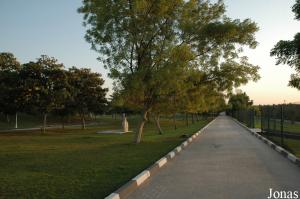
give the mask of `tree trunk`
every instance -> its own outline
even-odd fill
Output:
[[[200,114],[196,113],[196,121],[199,122],[200,120],[199,119],[199,115]]]
[[[9,114],[6,114],[6,119],[7,123],[10,123],[10,119]]]
[[[185,114],[186,122],[186,126],[189,126],[188,119],[188,113]]]
[[[151,113],[148,113],[148,115],[147,122],[148,120],[149,124],[152,124],[152,117],[151,119],[152,115]],[[155,121],[155,118],[154,119]]]
[[[163,133],[163,132],[161,128],[160,123],[159,121],[160,117],[159,115],[155,115],[154,118],[156,124],[157,130],[158,128],[158,132],[161,136]]]
[[[147,117],[148,111],[144,111],[143,114],[143,118],[138,130],[136,133],[135,138],[135,143],[138,144],[141,142],[142,134],[143,134],[143,130],[144,126],[147,121]]]
[[[19,128],[18,127],[18,113],[16,111],[15,116],[15,129]]]
[[[173,117],[174,129],[177,130],[176,119],[176,114],[173,114]]]
[[[82,126],[82,130],[85,130],[86,126],[85,128],[85,118],[84,114],[85,113],[81,114],[81,120]]]
[[[44,113],[43,118],[43,132],[44,134],[46,130],[47,120],[47,115],[48,114]]]
[[[194,124],[194,113],[191,113],[192,119],[192,124]]]
[[[62,129],[65,129],[65,116],[62,116]]]

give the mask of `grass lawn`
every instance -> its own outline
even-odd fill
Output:
[[[284,145],[283,147],[295,155],[300,158],[300,140],[284,138]],[[294,133],[300,133],[300,124],[296,123],[292,124],[289,122],[285,121],[284,124],[284,130]],[[266,137],[274,142],[279,145],[281,145],[281,138],[276,136],[266,136]],[[261,128],[261,122],[260,118],[255,118],[255,128]],[[276,121],[276,126],[275,126],[278,131],[280,131],[280,121]],[[274,127],[274,121],[270,121],[270,128],[273,129]]]
[[[284,145],[283,147],[295,155],[300,158],[300,140],[292,139],[288,139],[284,138]],[[279,145],[281,145],[281,138],[279,137],[271,136],[267,136],[267,138],[271,140],[275,143]]]
[[[300,123],[298,123],[296,122],[292,124],[292,123],[288,121],[284,121],[283,126],[284,131],[290,132],[293,133],[300,133]],[[275,120],[270,120],[270,129],[277,129],[275,130],[280,131],[281,125],[281,124],[280,120],[276,120],[276,122],[275,124]],[[260,118],[255,118],[255,128],[261,128],[261,122]]]
[[[95,132],[102,129],[116,129],[120,124],[120,119],[115,120],[108,117],[100,119],[101,126],[92,126],[85,130],[67,128],[63,132],[61,129],[53,130],[48,130],[47,133],[42,135],[39,131],[33,132],[4,133],[0,134],[0,198],[103,198],[133,177],[185,140],[179,136],[186,133],[190,135],[208,123],[209,120],[203,120],[186,127],[183,120],[177,123],[179,128],[175,131],[170,120],[162,119],[162,126],[165,131],[164,135],[158,135],[153,123],[147,123],[142,143],[138,145],[133,144],[133,134],[129,133],[124,135],[104,135],[96,134]],[[138,118],[129,118],[129,125],[135,129],[136,122]]]

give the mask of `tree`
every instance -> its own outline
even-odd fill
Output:
[[[92,72],[90,69],[84,68],[80,69],[73,67],[68,70],[68,81],[71,88],[71,98],[74,109],[78,112],[81,118],[82,125],[82,129],[85,129],[85,117],[87,113],[92,112],[96,112],[105,107],[107,103],[105,96],[108,90],[109,89],[103,88],[104,80],[102,79],[100,74]]]
[[[240,92],[241,93],[233,94],[231,95],[229,99],[228,103],[231,108],[232,111],[245,110],[252,106],[253,104],[253,102],[245,92],[244,93]]]
[[[127,102],[132,104],[141,111],[143,118],[135,137],[135,142],[140,143],[144,126],[148,119],[148,115],[160,100],[162,95],[169,86],[162,77],[173,78],[174,82],[178,77],[168,73],[167,68],[179,61],[178,67],[182,67],[184,71],[194,71],[200,79],[195,82],[195,86],[203,84],[216,84],[218,91],[232,89],[233,85],[247,83],[248,80],[256,80],[258,67],[250,64],[243,58],[238,57],[243,45],[254,48],[257,44],[253,35],[258,29],[255,23],[248,19],[243,21],[229,19],[225,14],[225,5],[220,1],[213,3],[202,0],[176,0],[172,1],[166,0],[123,0],[119,1],[109,0],[98,1],[94,0],[84,0],[79,12],[84,14],[84,24],[88,29],[86,35],[87,41],[91,43],[93,49],[101,54],[100,60],[104,63],[105,67],[110,69],[110,76],[116,80],[119,90],[123,90],[124,96]],[[240,70],[244,72],[232,75],[231,69],[236,72]]]
[[[286,64],[290,66],[296,70],[296,73],[291,75],[291,78],[289,82],[289,86],[296,88],[300,91],[300,33],[298,33],[294,36],[294,40],[283,41],[285,40],[280,40],[274,47],[271,51],[270,54],[271,56],[275,56],[277,59],[276,65],[282,64]],[[300,20],[300,0],[296,0],[296,2],[292,8],[292,10],[295,14],[295,19]]]
[[[0,54],[0,112],[4,113],[5,114],[7,118],[7,122],[9,122],[9,114],[15,114],[15,128],[18,128],[17,117],[17,112],[20,111],[22,106],[20,96],[20,84],[18,76],[19,74],[20,68],[20,64],[17,60],[12,53],[8,53],[4,52]]]
[[[47,115],[52,111],[58,109],[62,109],[65,101],[69,94],[67,89],[68,85],[67,76],[63,68],[64,68],[63,64],[58,63],[55,58],[43,55],[35,62],[31,62],[24,64],[20,72],[20,77],[23,82],[22,95],[27,107],[33,107],[37,109],[43,116],[43,131],[44,133],[47,123]]]

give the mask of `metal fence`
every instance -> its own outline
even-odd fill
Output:
[[[261,106],[261,129],[262,133],[268,136],[271,136],[280,137],[280,142],[283,146],[284,142],[285,137],[286,138],[291,139],[300,139],[300,105],[293,104],[290,104],[286,105]]]
[[[262,135],[283,146],[287,146],[285,142],[295,142],[298,146],[300,139],[300,104],[282,104],[280,105],[271,105],[261,106],[245,110],[233,111],[229,111],[228,114],[235,118],[246,125],[250,128],[256,128],[261,129],[260,132]]]
[[[251,108],[251,109],[242,110],[232,111],[227,111],[227,115],[229,115],[233,117],[250,128],[255,128],[255,121],[256,115],[255,110]]]

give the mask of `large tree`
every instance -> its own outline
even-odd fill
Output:
[[[300,33],[298,33],[294,36],[294,40],[280,40],[274,47],[271,51],[270,56],[274,56],[278,59],[277,60],[276,64],[287,64],[296,70],[296,73],[291,75],[291,79],[289,83],[289,85],[296,88],[300,91]],[[295,14],[295,19],[300,20],[300,0],[296,0],[296,2],[292,8],[292,10]]]
[[[17,121],[17,112],[22,110],[22,103],[20,93],[20,82],[18,77],[20,69],[20,64],[17,60],[12,53],[2,52],[4,53],[0,53],[0,112],[1,112],[6,115],[8,121],[9,123],[9,114],[15,114],[15,128],[18,128]]]
[[[234,85],[246,83],[249,79],[258,79],[257,71],[258,67],[250,64],[243,58],[238,57],[243,45],[253,48],[257,45],[254,35],[258,29],[255,23],[248,19],[243,21],[230,19],[225,14],[225,6],[221,0],[215,3],[205,0],[126,0],[115,1],[111,0],[83,0],[83,5],[78,11],[84,14],[84,24],[88,29],[86,35],[87,41],[91,43],[93,49],[101,54],[99,59],[103,61],[105,67],[110,69],[110,74],[116,81],[119,90],[124,90],[124,97],[128,103],[132,103],[141,111],[143,118],[135,137],[135,142],[139,143],[142,137],[143,129],[149,113],[157,104],[168,87],[165,82],[166,78],[175,80],[180,77],[172,75],[167,68],[172,66],[184,68],[182,70],[196,72],[198,79],[192,83],[196,86],[206,84],[215,84],[218,91],[231,90]],[[194,88],[192,92],[198,92]]]
[[[43,55],[35,62],[31,62],[24,64],[20,72],[20,77],[22,81],[23,86],[22,91],[22,96],[27,108],[30,107],[37,109],[43,116],[43,131],[44,133],[47,123],[47,116],[51,111],[63,108],[65,100],[69,96],[67,76],[64,70],[64,66],[58,62],[55,58]]]
[[[70,93],[71,91],[71,103],[73,104],[73,108],[80,114],[82,125],[82,129],[85,129],[85,117],[87,113],[95,112],[94,113],[98,112],[105,107],[107,103],[106,98],[106,94],[109,89],[103,88],[104,81],[100,74],[93,72],[89,69],[85,68],[80,68],[71,67],[68,72],[68,81],[71,88]]]

